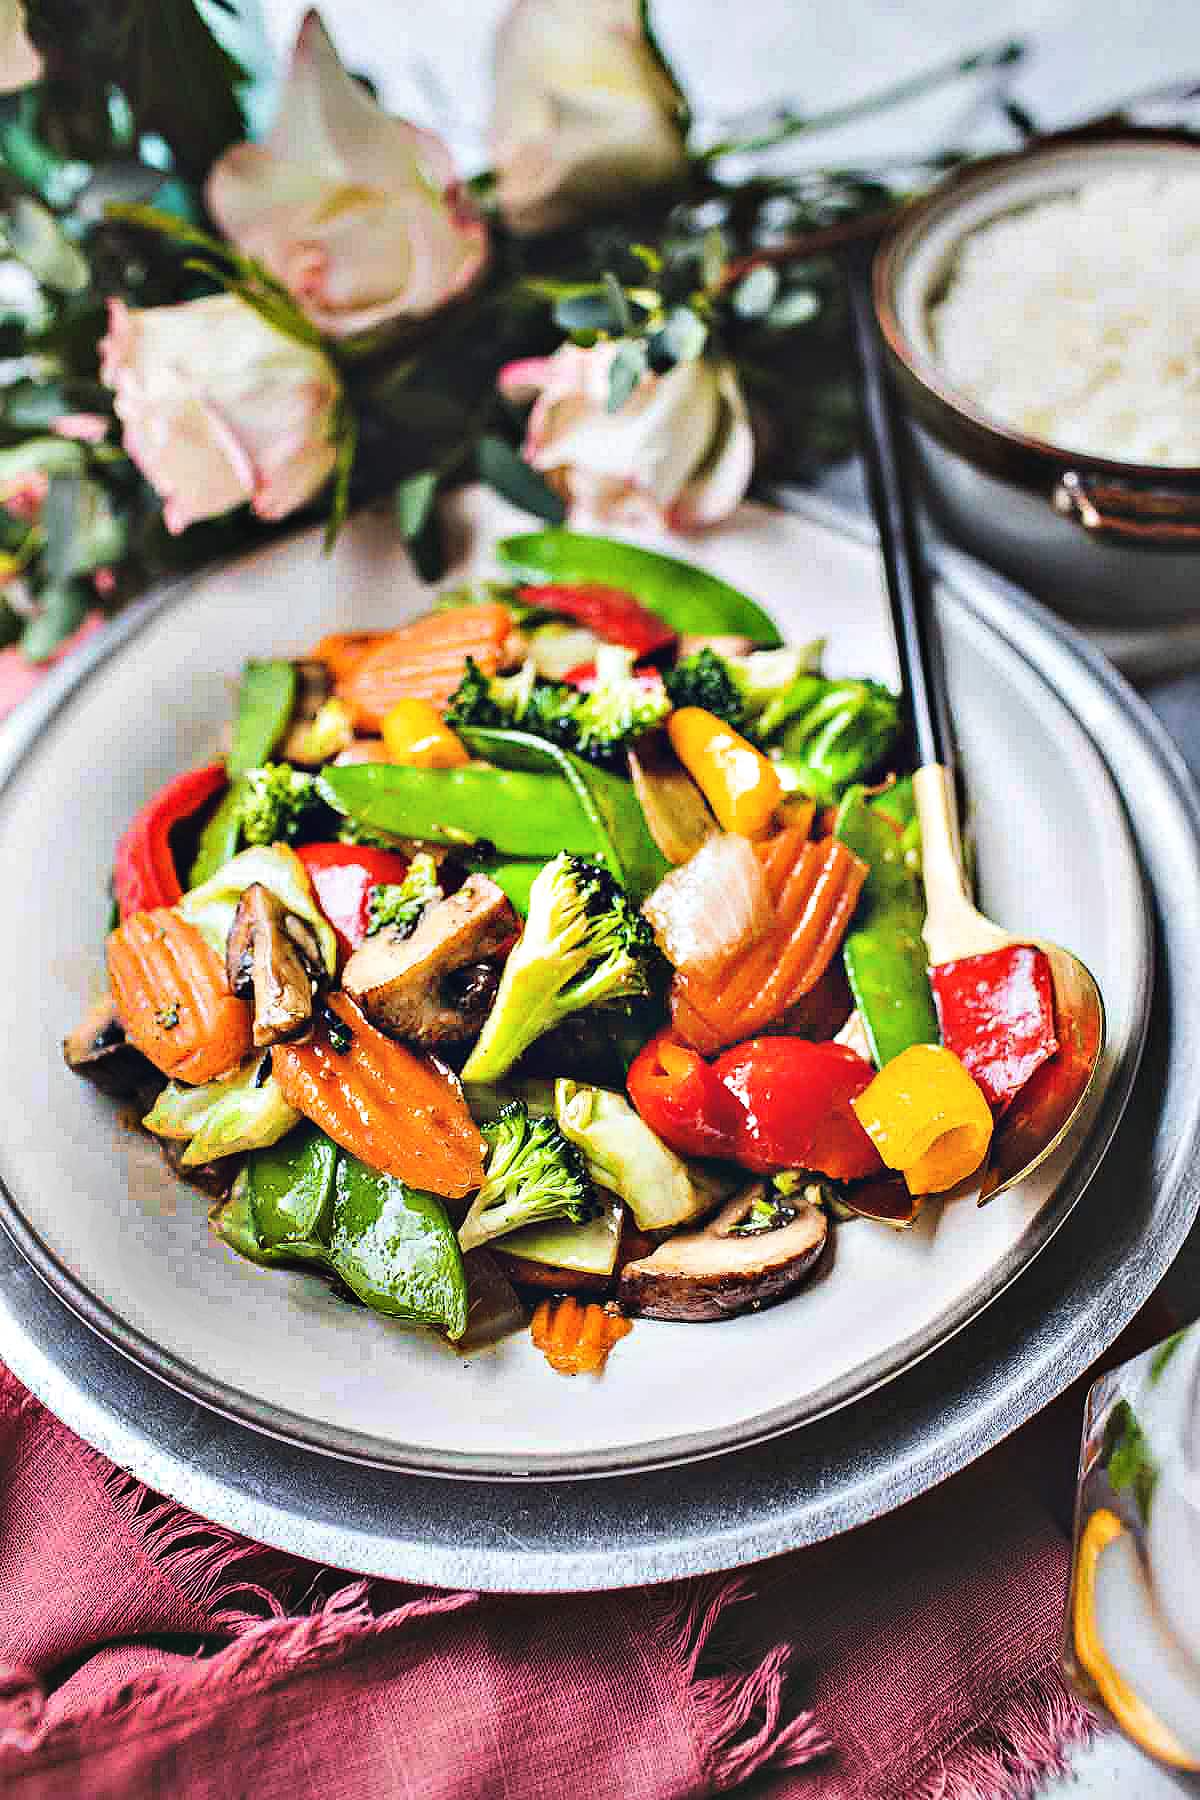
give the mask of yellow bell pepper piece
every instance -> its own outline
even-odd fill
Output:
[[[901,1172],[912,1195],[946,1191],[978,1169],[988,1151],[993,1128],[992,1114],[980,1087],[953,1053],[939,1045],[915,1044],[893,1057],[851,1105],[886,1166]]]
[[[1117,1515],[1108,1508],[1100,1508],[1089,1517],[1079,1543],[1072,1607],[1074,1647],[1079,1664],[1092,1679],[1104,1704],[1122,1729],[1149,1754],[1174,1767],[1195,1772],[1197,1765],[1176,1737],[1141,1700],[1109,1660],[1098,1630],[1095,1613],[1096,1578],[1101,1553],[1127,1529]]]
[[[670,713],[667,722],[668,736],[676,755],[699,787],[723,830],[750,838],[760,836],[768,829],[782,793],[778,771],[755,747],[716,716],[701,708],[685,707]]]
[[[382,735],[389,757],[395,763],[428,768],[451,768],[464,765],[470,761],[469,753],[459,738],[444,722],[436,707],[427,699],[405,698],[395,703],[382,718]]]

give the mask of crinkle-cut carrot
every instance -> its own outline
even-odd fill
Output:
[[[365,631],[356,633],[336,633],[325,636],[311,652],[311,660],[324,663],[328,668],[336,685],[349,677],[362,661],[365,655],[390,634],[382,631]]]
[[[107,962],[117,1013],[128,1039],[161,1072],[185,1083],[200,1084],[230,1072],[252,1051],[250,1007],[230,992],[223,963],[194,926],[169,907],[132,913],[110,934],[107,945]]]
[[[482,1182],[482,1141],[452,1076],[438,1064],[380,1033],[345,994],[335,992],[326,1003],[349,1037],[344,1048],[336,1047],[326,1026],[305,1042],[276,1045],[272,1052],[272,1070],[286,1100],[340,1145],[374,1170],[393,1175],[411,1186],[446,1197],[461,1198]]]
[[[798,827],[789,827],[757,846],[775,913],[769,929],[747,948],[701,977],[675,973],[671,998],[674,1027],[687,1042],[706,1055],[759,1032],[778,1020],[820,981],[842,941],[869,869],[837,838],[809,841]]]
[[[601,1372],[614,1345],[631,1330],[631,1323],[611,1302],[603,1306],[594,1302],[582,1304],[571,1294],[560,1298],[543,1300],[538,1306],[531,1322],[532,1341],[556,1371],[568,1375]]]
[[[512,614],[502,604],[487,602],[428,615],[380,638],[336,684],[338,695],[352,707],[359,730],[379,730],[388,711],[401,699],[420,698],[444,706],[460,683],[469,655],[486,675],[495,674],[501,663],[504,647],[512,631]]]

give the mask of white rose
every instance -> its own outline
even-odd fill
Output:
[[[342,65],[317,13],[310,11],[301,25],[276,120],[263,144],[242,144],[229,149],[214,164],[205,187],[209,209],[225,235],[279,279],[324,334],[342,339],[427,317],[469,288],[487,266],[488,230],[458,183],[450,155],[438,137],[383,112]]]
[[[491,144],[500,209],[511,228],[523,236],[553,230],[640,192],[669,185],[686,171],[685,104],[676,83],[647,36],[638,0],[516,0],[496,36]]]
[[[743,396],[733,365],[700,359],[680,362],[664,375],[645,374],[626,403],[616,413],[608,410],[609,372],[622,344],[618,340],[585,349],[567,343],[549,357],[511,363],[501,372],[501,389],[513,400],[535,395],[522,454],[568,501],[577,520],[658,520],[677,530],[695,529],[715,523],[734,511],[748,488],[753,471],[754,441]]]
[[[315,496],[332,472],[335,458],[333,431],[341,384],[326,354],[279,332],[238,296],[220,294],[177,305],[134,311],[118,300],[110,300],[108,333],[101,345],[101,377],[113,391],[126,451],[163,499],[166,528],[176,534],[196,520],[218,516],[246,502],[263,519],[279,520]]]

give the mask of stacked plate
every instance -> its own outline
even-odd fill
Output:
[[[1007,924],[1071,945],[1097,973],[1112,1033],[1086,1132],[1031,1181],[982,1210],[961,1202],[930,1209],[909,1234],[858,1221],[840,1229],[827,1273],[788,1305],[708,1328],[641,1321],[598,1380],[563,1381],[521,1335],[467,1357],[337,1302],[316,1278],[259,1271],[209,1237],[204,1197],[170,1178],[153,1148],[62,1066],[58,1043],[98,984],[111,847],[128,815],[169,774],[211,756],[228,709],[228,687],[245,657],[300,650],[327,631],[392,623],[427,602],[387,521],[362,515],[327,560],[311,532],[149,599],[80,667],[56,677],[0,740],[4,789],[0,809],[0,972],[12,1023],[0,1051],[0,1356],[78,1432],[146,1481],[218,1521],[321,1561],[426,1582],[510,1589],[607,1587],[726,1567],[829,1535],[882,1513],[972,1459],[1047,1401],[1116,1336],[1174,1257],[1200,1204],[1200,1041],[1191,1000],[1200,987],[1200,816],[1175,754],[1138,700],[1071,632],[961,558],[944,559],[939,607],[987,911]],[[756,595],[795,638],[827,637],[829,669],[895,678],[876,552],[860,525],[809,510],[747,509],[736,526],[685,552]],[[476,490],[455,500],[462,568],[487,573],[490,545],[514,517]]]

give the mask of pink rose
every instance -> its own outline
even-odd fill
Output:
[[[218,159],[208,178],[206,194],[210,211],[228,238],[267,267],[326,336],[344,338],[427,317],[466,291],[482,273],[488,258],[487,229],[459,185],[449,153],[438,137],[385,113],[343,67],[317,13],[311,10],[302,22],[277,117],[264,143],[235,145]]]
[[[126,451],[161,496],[167,529],[176,534],[197,520],[221,515],[246,502],[264,519],[280,519],[317,495],[332,471],[335,459],[334,429],[341,384],[327,355],[276,330],[245,302],[231,294],[220,294],[177,305],[135,311],[117,299],[109,300],[109,331],[101,346],[101,378],[113,391]]]
[[[608,341],[587,349],[565,344],[549,357],[509,363],[500,375],[504,395],[520,400],[536,393],[521,454],[566,497],[577,520],[657,520],[686,531],[713,524],[734,512],[748,488],[753,471],[754,440],[734,366],[700,359],[680,362],[664,375],[646,374],[618,412],[608,411],[609,372],[621,343]]]
[[[43,74],[43,65],[41,56],[27,34],[25,8],[21,0],[0,0],[0,93],[7,94],[40,81]]]
[[[524,236],[554,230],[641,193],[671,184],[684,175],[688,165],[685,137],[686,104],[670,72],[646,34],[640,0],[515,0],[497,35],[494,65],[494,97],[490,136],[500,209],[511,229]]]

